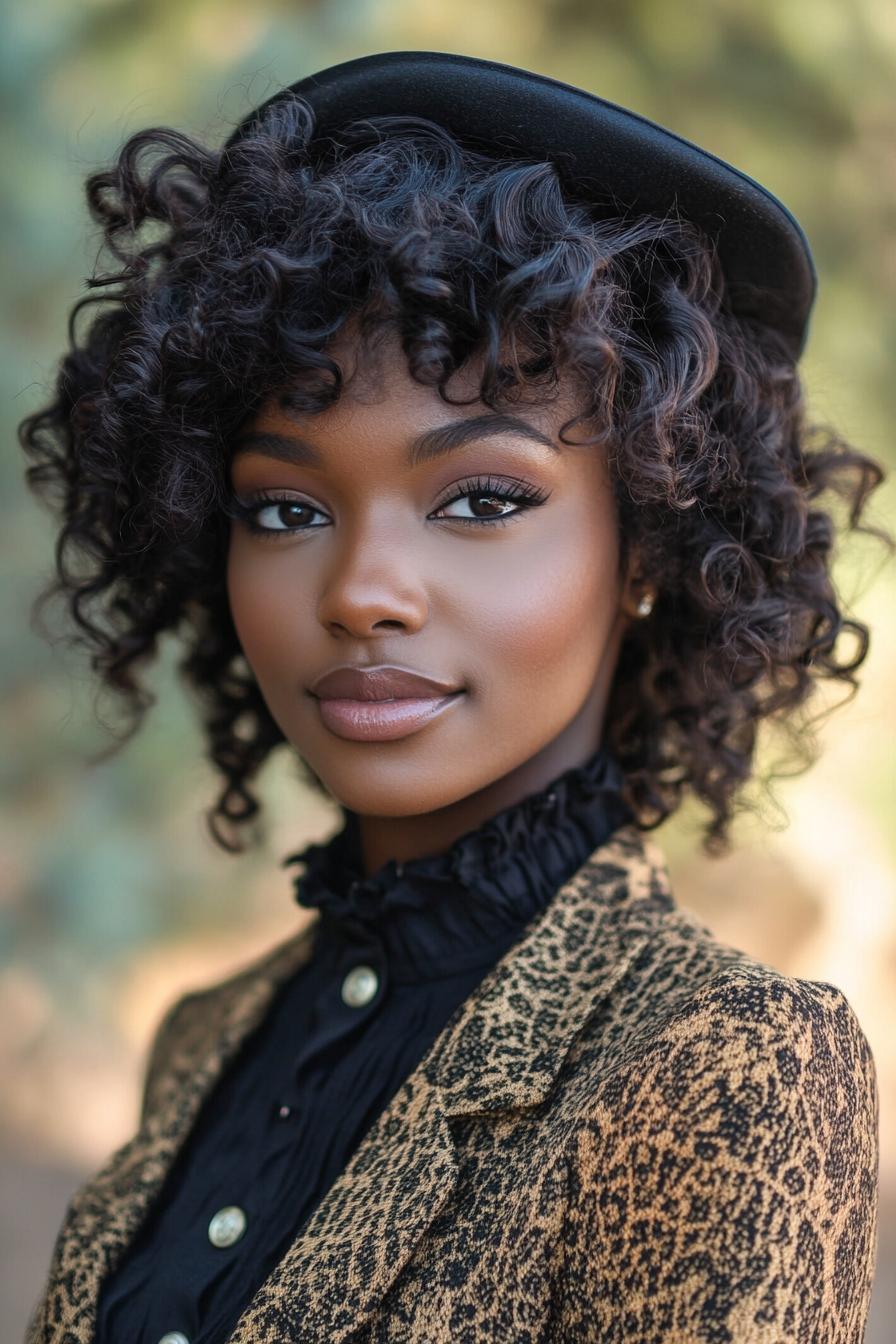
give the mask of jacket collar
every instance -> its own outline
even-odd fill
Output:
[[[576,1034],[625,973],[654,927],[658,913],[675,908],[663,853],[631,824],[619,828],[558,892],[545,912],[531,923],[523,937],[481,982],[439,1051],[423,1064],[428,1078],[439,1093],[446,1116],[536,1105],[547,1097]]]
[[[245,1310],[226,1344],[267,1344],[283,1338],[322,1339],[339,1344],[369,1318],[454,1190],[460,1168],[450,1121],[456,1116],[537,1105],[548,1096],[576,1035],[618,983],[654,933],[661,914],[675,908],[663,852],[630,822],[599,846],[467,998],[377,1120],[291,1246]],[[313,924],[225,984],[186,1000],[169,1053],[153,1082],[148,1116],[136,1134],[71,1201],[57,1240],[42,1317],[43,1331],[27,1341],[91,1343],[100,1283],[133,1238],[185,1140],[202,1103],[245,1037],[260,1023],[279,985],[311,958]]]

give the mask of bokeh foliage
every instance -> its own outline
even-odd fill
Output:
[[[245,111],[282,85],[322,66],[373,50],[428,48],[462,51],[528,67],[583,86],[643,113],[739,166],[778,194],[800,219],[813,247],[821,283],[803,368],[814,409],[891,468],[894,464],[896,318],[896,8],[885,0],[695,0],[677,6],[654,0],[397,0],[334,0],[282,3],[236,0],[32,0],[6,9],[0,53],[3,268],[0,482],[6,581],[0,588],[2,651],[4,901],[0,907],[3,964],[25,967],[60,1012],[91,1012],[90,973],[128,965],[141,948],[246,919],[245,889],[295,841],[303,808],[278,762],[262,792],[286,844],[232,861],[212,850],[199,814],[213,796],[191,710],[172,672],[175,650],[167,647],[147,679],[160,698],[142,733],[120,756],[93,770],[82,763],[107,740],[95,719],[91,674],[83,660],[29,628],[29,605],[51,572],[54,534],[49,520],[25,492],[14,425],[41,400],[65,341],[67,312],[95,261],[99,239],[84,207],[81,181],[135,129],[166,123],[220,139]],[[843,790],[858,790],[885,845],[896,831],[890,756],[883,732]],[[843,558],[843,587],[873,625],[893,599],[893,583],[872,546]],[[894,711],[881,700],[867,699],[863,714],[891,732]],[[878,495],[878,521],[896,514],[892,480]],[[892,639],[877,630],[890,676],[896,668]]]

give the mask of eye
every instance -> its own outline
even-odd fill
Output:
[[[550,493],[536,488],[521,480],[501,481],[486,475],[458,483],[453,487],[454,493],[445,500],[430,517],[480,527],[503,525],[522,515],[525,511],[546,501]],[[243,523],[252,534],[267,540],[305,533],[328,525],[328,521],[313,523],[308,521],[309,515],[324,519],[328,516],[307,502],[272,491],[259,491],[245,502],[232,495],[223,510],[226,516]],[[468,507],[469,512],[449,514],[444,512],[449,506],[460,502]],[[267,513],[271,521],[265,523],[260,520]],[[487,511],[483,514],[476,513],[481,508]]]
[[[489,476],[476,478],[456,484],[452,495],[440,505],[433,516],[440,516],[467,524],[488,526],[513,520],[530,508],[545,502],[549,493],[535,488],[522,481],[502,482]],[[466,513],[444,514],[444,510],[453,503],[464,503],[471,511]],[[483,516],[474,511],[482,507],[487,511]]]
[[[235,496],[231,497],[224,509],[225,515],[243,523],[251,533],[266,538],[275,538],[315,529],[326,524],[307,524],[307,514],[325,517],[322,511],[304,501],[269,491],[260,491],[244,502]],[[258,520],[267,512],[273,523],[262,523]]]

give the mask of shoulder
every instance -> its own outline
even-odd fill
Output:
[[[598,1116],[626,1116],[626,1131],[662,1134],[678,1144],[677,1161],[731,1159],[751,1170],[781,1151],[816,1173],[861,1169],[867,1182],[876,1170],[880,1106],[875,1058],[853,1005],[837,985],[790,976],[721,941],[692,914],[677,906],[659,913],[653,931],[614,993],[587,1024],[571,1061],[574,1108],[585,1128]]]
[[[867,1135],[877,1123],[878,1100],[876,1070],[870,1045],[848,997],[832,983],[789,977],[769,966],[747,959],[719,971],[676,1007],[645,1051],[658,1062],[656,1100],[673,1108],[676,1095],[691,1106],[699,1092],[703,1106],[738,1114],[755,1132],[761,1127],[773,1132],[788,1117],[830,1150],[830,1144],[853,1142],[852,1123],[862,1118]],[[665,1084],[674,1077],[672,1093]]]
[[[845,992],[832,983],[789,976],[722,942],[690,913],[677,909],[662,920],[658,940],[679,970],[680,990],[658,1033],[664,1048],[684,1048],[708,1070],[733,1074],[764,1068],[775,1072],[782,1097],[789,1088],[826,1079],[825,1095],[830,1102],[833,1086],[859,1089],[876,1102],[876,1075],[872,1050],[857,1015]],[[822,1096],[809,1099],[822,1107]]]
[[[657,1087],[651,1094],[658,1105],[664,1096],[663,1079],[675,1078],[672,1096],[714,1095],[719,1106],[749,1084],[753,1090],[737,1102],[743,1112],[755,1102],[753,1123],[775,1123],[787,1108],[800,1112],[806,1124],[841,1135],[846,1122],[860,1113],[876,1126],[878,1107],[877,1076],[871,1047],[848,995],[832,983],[789,976],[720,941],[693,914],[678,907],[660,915],[654,933],[631,972],[628,1007],[636,1019],[636,1051],[643,1065],[655,1061]]]
[[[602,1163],[649,1139],[664,1149],[669,1168],[693,1192],[746,1182],[811,1192],[837,1210],[845,1199],[872,1216],[879,1159],[879,1093],[874,1054],[848,995],[832,983],[789,976],[718,940],[692,913],[677,907],[659,914],[651,933],[612,997],[586,1026],[573,1060],[576,1115],[583,1154],[603,1146]]]
[[[572,1220],[578,1229],[571,1279],[583,1290],[575,1310],[592,1310],[595,1282],[606,1295],[642,1286],[644,1309],[632,1323],[632,1341],[653,1339],[658,1320],[676,1327],[662,1337],[702,1341],[713,1339],[840,1344],[861,1340],[873,1282],[877,1225],[879,1151],[877,1074],[868,1041],[847,995],[830,983],[789,977],[742,954],[688,987],[641,1023],[622,1064],[605,1077],[592,1073],[589,1103],[579,1115],[571,1148]],[[607,1209],[615,1201],[629,1209],[622,1235],[628,1279],[618,1282],[617,1265],[600,1251]]]
[[[785,1075],[791,1056],[795,1073],[821,1072],[846,1082],[850,1079],[873,1091],[876,1080],[872,1050],[856,1013],[845,992],[830,982],[793,977],[720,940],[694,913],[679,905],[670,891],[669,900],[655,909],[641,948],[618,987],[616,1011],[644,1052],[682,1048],[708,1069],[736,1071],[780,1058]]]

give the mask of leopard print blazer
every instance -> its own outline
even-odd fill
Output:
[[[599,1341],[604,1344],[859,1344],[863,1340],[876,1254],[879,1144],[877,1079],[869,1044],[845,995],[831,984],[788,977],[723,943],[673,900],[666,860],[654,841],[629,823],[598,848],[461,1005],[375,1123],[285,1255],[245,1308],[227,1344],[345,1344]],[[278,985],[310,959],[313,923],[233,977],[178,999],[162,1021],[150,1051],[139,1130],[70,1200],[55,1245],[45,1287],[29,1321],[26,1344],[90,1344],[100,1284],[136,1233],[209,1091],[248,1033],[261,1021]]]

